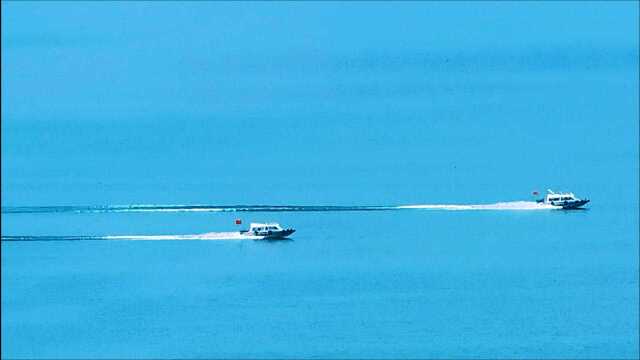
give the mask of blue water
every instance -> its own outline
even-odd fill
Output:
[[[638,358],[639,351],[638,138],[638,3],[308,3],[2,3],[2,358],[400,358],[471,357],[584,358]],[[233,220],[277,222],[298,229],[290,240],[141,241],[113,240],[108,236],[186,235],[238,230]],[[592,200],[585,211],[405,209],[397,205],[483,205],[534,200],[531,191],[568,190]]]

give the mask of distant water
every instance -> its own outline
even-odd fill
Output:
[[[463,356],[471,353],[480,357],[526,357],[533,353],[540,357],[589,357],[607,353],[631,358],[637,348],[637,317],[631,316],[637,309],[637,242],[633,207],[606,207],[597,202],[587,211],[455,211],[255,212],[239,215],[244,221],[273,220],[298,229],[290,241],[267,242],[250,240],[189,241],[179,235],[168,241],[126,241],[164,239],[171,234],[196,234],[211,231],[235,231],[238,213],[139,212],[3,214],[2,264],[3,310],[4,351],[17,357],[143,357],[360,357]],[[30,235],[23,241],[5,241],[9,235]]]
[[[421,3],[217,3],[2,3],[2,243],[2,358],[124,358],[635,358],[639,357],[638,88],[637,3]],[[584,211],[565,211],[538,205],[530,193],[547,189],[571,191],[592,201]],[[289,241],[258,241],[233,235],[249,223],[271,221],[297,229]]]

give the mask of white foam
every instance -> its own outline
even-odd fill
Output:
[[[414,209],[437,210],[549,210],[560,209],[562,207],[530,201],[514,201],[512,202],[503,202],[491,204],[460,205],[452,204],[427,204],[403,205],[396,207],[399,209]]]
[[[257,236],[240,234],[239,232],[210,232],[210,233],[187,235],[129,235],[109,236],[105,236],[105,239],[110,240],[146,240],[150,241],[175,240],[259,240],[264,239],[264,236]]]
[[[222,212],[226,209],[214,208],[148,208],[150,209],[144,208],[136,208],[134,209],[127,209],[115,210],[118,212]]]

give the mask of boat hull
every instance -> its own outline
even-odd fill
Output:
[[[284,229],[286,230],[279,231],[257,232],[243,231],[239,232],[244,235],[248,235],[257,236],[261,237],[261,239],[284,239],[295,232],[297,230],[291,229]]]
[[[264,236],[264,239],[283,239],[294,233],[296,231],[293,229],[285,229],[287,230],[277,231],[272,232],[265,234],[259,234],[259,236]]]
[[[565,203],[561,205],[563,209],[568,210],[574,209],[578,209],[590,202],[590,200],[586,199],[582,199],[584,200],[578,200],[570,202]]]
[[[543,204],[548,204],[561,207],[563,209],[569,210],[574,209],[578,209],[590,202],[590,200],[586,199],[577,200],[571,201],[566,201],[561,203],[559,202],[553,202],[547,203],[544,199],[540,199],[535,201],[538,203]]]

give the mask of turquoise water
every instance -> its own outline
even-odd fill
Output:
[[[2,237],[23,236],[27,241],[2,241],[2,358],[429,358],[433,357],[638,358],[638,266],[638,4],[626,3],[493,4],[377,3],[176,3],[2,4]],[[107,240],[108,236],[186,235],[238,230],[233,220],[277,222],[298,229],[290,240],[143,241]],[[568,190],[593,201],[582,211],[504,209],[503,204],[492,210],[406,209],[397,205],[486,205],[534,200],[531,191]]]

